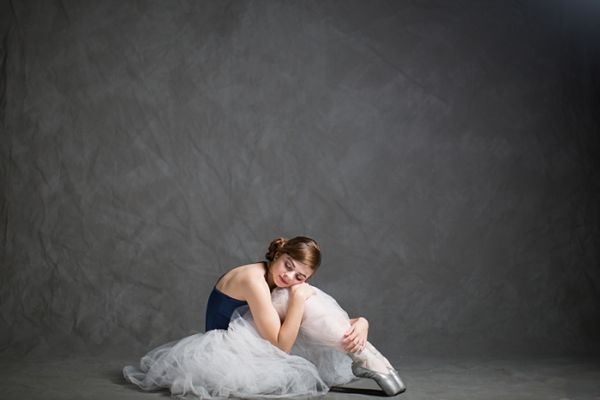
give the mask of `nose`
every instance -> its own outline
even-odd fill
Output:
[[[294,278],[293,271],[289,271],[285,273],[285,279],[288,284],[293,282],[294,280]]]

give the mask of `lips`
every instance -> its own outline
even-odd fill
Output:
[[[280,276],[279,277],[280,281],[284,283],[284,285],[288,285],[288,282]]]

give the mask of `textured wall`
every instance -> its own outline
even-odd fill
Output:
[[[217,276],[237,264],[260,260],[272,237],[302,234],[314,236],[322,246],[325,261],[313,283],[333,295],[353,315],[365,315],[371,322],[371,340],[388,354],[575,353],[600,352],[600,241],[599,116],[599,50],[593,2],[443,1],[176,1],[73,1],[2,1],[1,130],[0,171],[1,197],[0,348],[4,350],[63,353],[127,350],[136,355],[152,346],[202,330],[206,297]]]

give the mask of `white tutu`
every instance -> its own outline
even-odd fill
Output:
[[[290,354],[285,353],[260,336],[257,331],[247,305],[239,308],[232,315],[228,330],[212,330],[208,332],[195,334],[160,346],[147,353],[140,361],[140,369],[130,366],[124,367],[123,372],[126,379],[145,390],[169,388],[171,393],[179,397],[204,399],[234,397],[249,398],[296,397],[311,397],[325,394],[331,385],[347,383],[354,378],[351,369],[351,359],[342,351],[341,342],[343,334],[349,327],[348,315],[331,296],[315,288],[316,294],[307,299],[299,335]],[[272,295],[273,305],[283,318],[287,309],[288,289],[275,289]]]

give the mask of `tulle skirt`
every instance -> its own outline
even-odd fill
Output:
[[[346,383],[354,379],[351,369],[351,359],[345,354],[341,344],[342,335],[350,326],[347,314],[331,296],[315,287],[316,294],[307,299],[299,335],[290,354],[284,352],[260,336],[247,306],[241,307],[234,312],[227,330],[215,330],[196,334],[164,344],[150,351],[141,359],[139,369],[132,366],[124,366],[123,373],[126,379],[145,390],[155,390],[161,388],[169,388],[172,394],[178,397],[207,399],[232,397],[245,398],[264,398],[311,397],[326,394],[330,386]],[[273,303],[279,315],[283,318],[287,309],[288,289],[275,289],[272,294]]]

